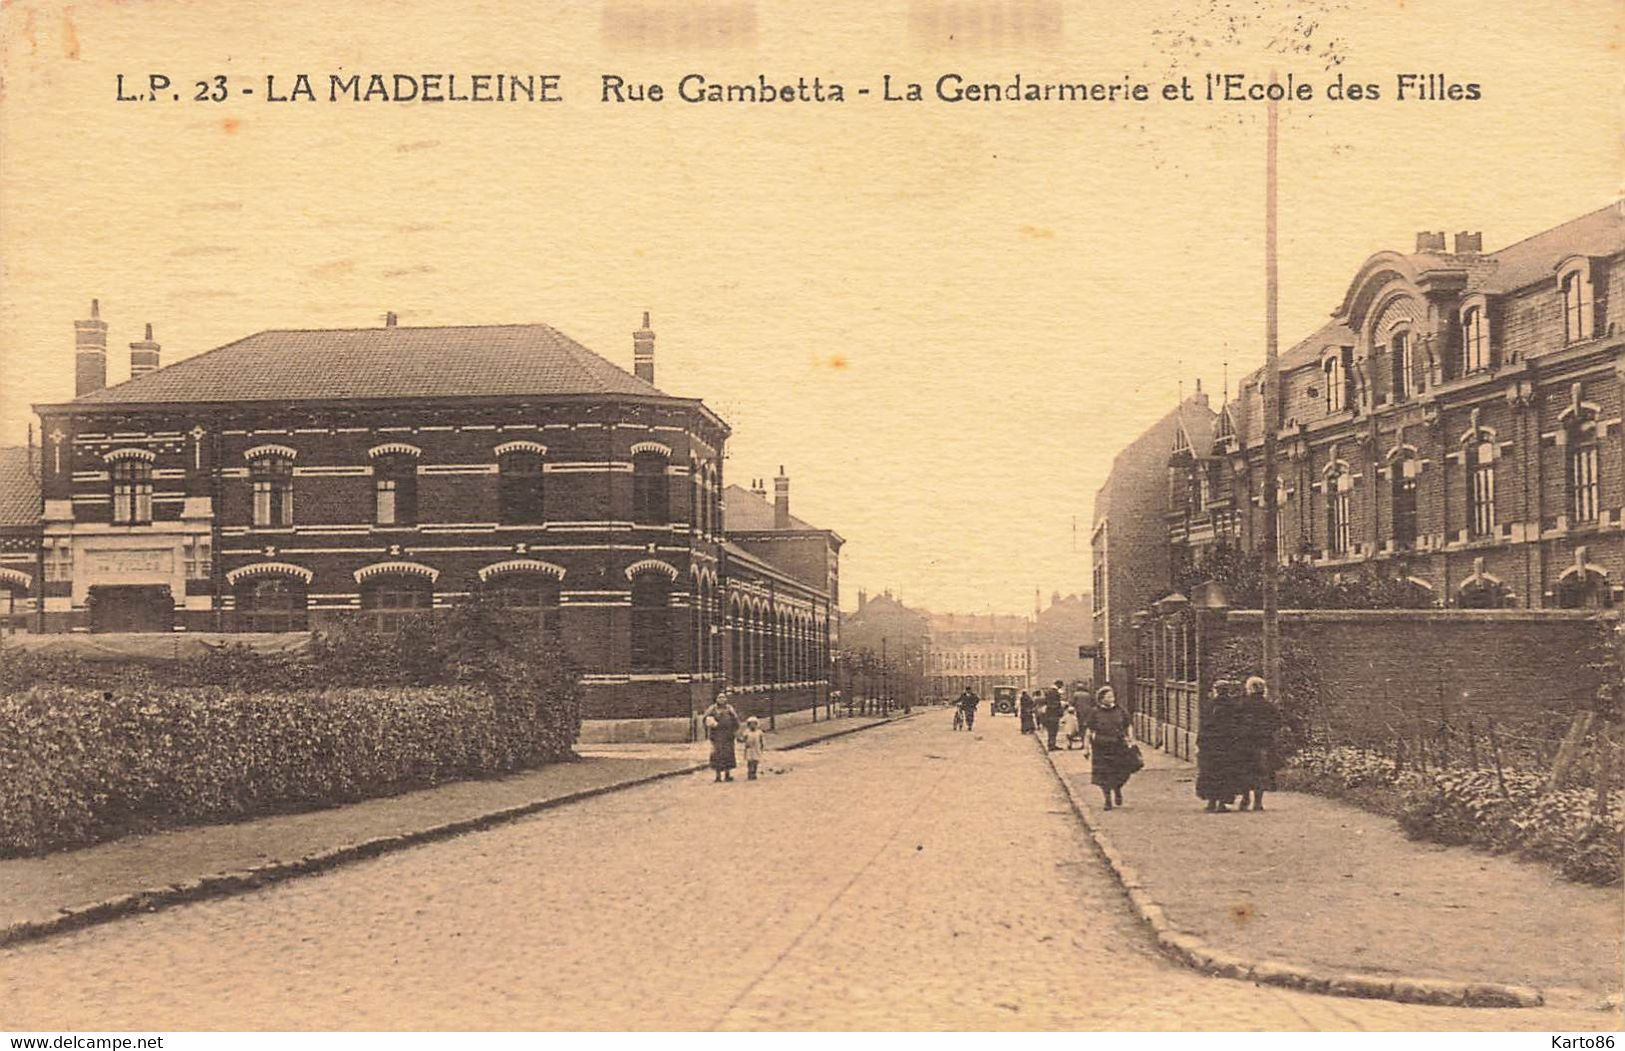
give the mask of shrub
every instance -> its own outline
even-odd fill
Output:
[[[579,725],[579,692],[572,681],[560,681],[558,689],[535,695],[458,686],[245,692],[223,687],[120,689],[109,703],[96,691],[49,685],[0,697],[0,852],[9,855],[86,844],[129,832],[352,801],[461,778],[509,772],[568,757]]]
[[[1390,758],[1361,748],[1307,748],[1291,758],[1282,774],[1282,786],[1342,799],[1396,817],[1409,838],[1509,853],[1554,864],[1567,879],[1606,886],[1621,882],[1625,835],[1625,792],[1614,792],[1606,819],[1595,813],[1596,793],[1585,788],[1546,792],[1544,775],[1518,770],[1456,769],[1428,772],[1403,769]]]
[[[0,856],[88,844],[133,831],[343,803],[462,778],[505,773],[569,757],[581,723],[580,677],[561,651],[504,610],[476,601],[396,635],[345,627],[319,637],[309,657],[264,656],[239,646],[180,661],[108,662],[0,650]]]

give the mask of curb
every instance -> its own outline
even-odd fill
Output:
[[[1547,993],[1533,987],[1492,982],[1410,978],[1359,972],[1324,972],[1283,960],[1247,958],[1212,946],[1198,936],[1175,926],[1142,884],[1139,876],[1125,861],[1105,833],[1091,822],[1084,804],[1047,749],[1042,752],[1091,840],[1129,899],[1137,917],[1149,928],[1163,954],[1194,969],[1218,977],[1345,997],[1391,1000],[1404,1003],[1465,1007],[1536,1007],[1548,1004]],[[1575,990],[1552,990],[1566,1005],[1610,1009],[1617,996],[1597,1004],[1596,994]]]
[[[704,770],[709,764],[701,763],[581,790],[422,829],[342,845],[290,860],[278,860],[248,868],[204,875],[163,887],[146,888],[89,904],[62,909],[52,918],[18,922],[0,929],[0,949],[104,923],[137,913],[149,913],[177,905],[252,891],[286,879],[317,874],[351,863],[476,831],[488,829],[559,806]],[[848,728],[796,742],[774,751],[791,751],[899,721],[894,719]]]

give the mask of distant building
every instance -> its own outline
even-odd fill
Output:
[[[850,675],[857,675],[852,685],[861,691],[868,685],[864,682],[862,670],[879,659],[887,660],[894,671],[888,671],[885,684],[894,699],[907,704],[916,703],[928,695],[925,677],[931,640],[931,614],[908,607],[888,591],[872,598],[860,589],[856,611],[842,616],[840,630],[840,650],[848,665],[844,670]]]
[[[1091,596],[1087,594],[1062,596],[1058,592],[1052,595],[1049,606],[1036,612],[1032,627],[1032,682],[1041,688],[1060,680],[1071,686],[1092,687],[1095,680],[1094,620]]]
[[[931,641],[925,671],[927,696],[954,698],[968,686],[985,699],[994,686],[1012,686],[1023,690],[1033,686],[1031,620],[1022,616],[995,614],[949,614],[931,614]]]

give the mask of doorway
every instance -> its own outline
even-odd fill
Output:
[[[123,632],[171,632],[174,625],[174,603],[169,587],[164,585],[97,585],[90,588],[88,598],[91,632],[96,633]]]

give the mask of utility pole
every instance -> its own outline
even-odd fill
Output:
[[[1270,698],[1277,703],[1282,702],[1278,613],[1279,539],[1277,532],[1277,431],[1279,423],[1277,201],[1278,137],[1278,103],[1271,98],[1267,103],[1265,259],[1266,265],[1266,348],[1262,393],[1264,524],[1262,579],[1262,664]],[[1276,73],[1271,72],[1271,85],[1276,83]]]

